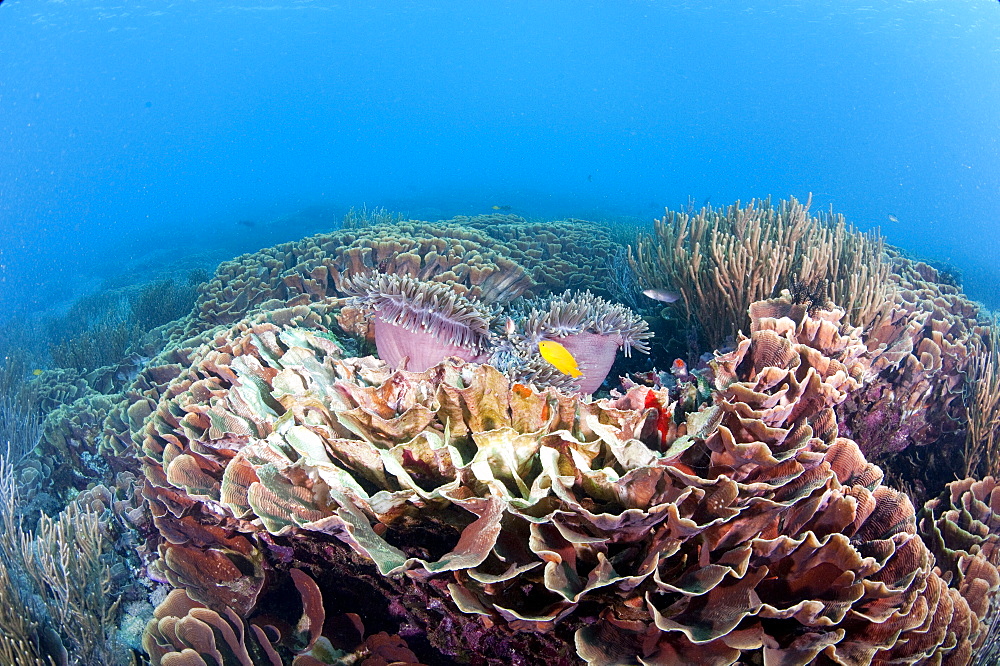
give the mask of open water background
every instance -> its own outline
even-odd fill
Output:
[[[552,0],[331,2],[324,0],[203,0],[83,2],[56,0],[5,0],[0,7],[0,317],[56,311],[109,280],[151,278],[173,266],[201,265],[333,227],[351,206],[385,207],[424,219],[488,212],[501,205],[520,215],[646,221],[689,202],[722,205],[755,197],[813,196],[813,208],[838,211],[863,230],[879,227],[891,243],[962,270],[967,292],[996,308],[1000,302],[1000,3],[993,0],[694,2],[619,0]]]

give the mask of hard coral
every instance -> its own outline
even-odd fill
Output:
[[[294,325],[240,324],[191,355],[192,366],[162,392],[143,432],[147,492],[170,546],[229,555],[241,539],[261,546],[236,558],[244,579],[229,579],[225,587],[251,613],[271,578],[258,574],[304,562],[323,569],[323,594],[359,585],[384,597],[383,606],[426,640],[428,654],[485,664],[483,645],[517,648],[534,663],[653,663],[733,664],[746,659],[785,664],[965,663],[980,641],[979,600],[935,571],[933,556],[918,536],[913,508],[906,496],[882,484],[882,471],[867,462],[855,442],[838,436],[835,410],[859,384],[867,367],[859,331],[842,325],[843,311],[799,309],[785,300],[752,308],[751,335],[715,361],[716,400],[678,422],[665,392],[636,386],[615,400],[590,401],[549,388],[541,391],[510,381],[492,367],[446,362],[419,373],[396,371],[373,359],[342,358],[339,346],[316,331]],[[177,581],[198,588],[197,577],[173,567]]]
[[[962,455],[966,410],[963,398],[970,374],[970,363],[988,336],[987,321],[976,305],[965,298],[958,289],[947,283],[929,266],[897,256],[892,259],[891,301],[866,331],[865,343],[869,349],[870,368],[866,371],[861,388],[837,409],[843,435],[855,439],[869,458],[884,466],[893,479],[907,480],[928,496],[936,496],[953,477],[949,472],[936,476],[935,471],[952,469],[946,462]]]
[[[232,323],[256,311],[310,304],[339,296],[340,282],[355,275],[379,272],[449,284],[460,294],[480,299],[485,303],[503,302],[517,297],[535,285],[526,268],[508,256],[504,245],[481,231],[448,223],[400,222],[322,234],[268,248],[221,264],[213,278],[203,285],[192,316],[172,334],[174,342],[193,336],[215,325]]]
[[[362,663],[371,666],[388,666],[384,656],[401,657],[411,666],[418,666],[416,658],[401,639],[383,634],[364,640],[364,627],[357,620],[354,624],[358,636],[352,643],[355,653],[350,655],[334,648],[323,634],[327,617],[320,589],[311,577],[299,569],[291,569],[290,577],[297,593],[297,601],[290,604],[285,600],[281,607],[268,614],[256,614],[248,620],[229,609],[213,610],[194,600],[182,589],[174,589],[157,608],[144,636],[144,647],[151,657],[153,666],[248,666],[281,666],[286,663],[301,666],[330,663],[319,659],[331,657],[344,660],[334,663]]]
[[[950,483],[943,493],[925,504],[920,524],[921,530],[935,555],[942,574],[967,602],[973,615],[972,648],[978,656],[978,663],[994,663],[1000,654],[1000,638],[996,631],[998,612],[997,593],[1000,588],[1000,488],[992,476],[979,481],[970,478]]]
[[[529,221],[519,216],[506,214],[451,218],[450,222],[473,228],[487,234],[502,244],[503,253],[529,270],[533,279],[547,290],[555,292],[566,289],[589,290],[608,295],[609,284],[614,278],[612,265],[609,259],[624,249],[613,240],[611,230],[607,225],[580,219],[544,221]]]
[[[357,274],[376,271],[449,284],[460,293],[489,304],[506,302],[530,291],[575,288],[603,291],[608,283],[611,269],[607,260],[618,249],[607,228],[596,223],[577,220],[530,223],[515,216],[483,216],[430,222],[397,221],[321,234],[279,245],[220,264],[216,272],[201,288],[193,314],[168,333],[174,344],[217,325],[231,323],[260,310],[303,305],[338,296],[339,281]]]

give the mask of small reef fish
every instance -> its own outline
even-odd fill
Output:
[[[513,337],[516,331],[516,323],[511,317],[507,317],[505,322],[504,329],[505,336],[509,338]]]
[[[570,351],[561,344],[557,342],[549,340],[543,340],[538,343],[540,356],[561,372],[575,378],[582,376],[576,360]]]
[[[894,223],[898,223],[898,218],[894,215],[889,213],[888,218],[889,221]]]
[[[32,375],[35,376],[39,376],[43,374],[43,370],[39,369],[36,369],[32,370]]]
[[[678,293],[662,289],[648,289],[641,292],[647,297],[651,299],[666,303],[672,303],[677,301],[680,297]]]
[[[507,211],[511,210],[512,207],[509,205],[493,205],[491,208],[496,211]]]

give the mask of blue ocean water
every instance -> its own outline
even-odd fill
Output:
[[[654,219],[667,206],[813,194],[813,209],[834,208],[863,230],[880,227],[890,243],[961,269],[967,292],[993,306],[1000,304],[1000,115],[1000,3],[984,0],[699,2],[659,1],[333,2],[325,0],[193,0],[84,3],[59,0],[5,0],[0,7],[0,316],[58,308],[124,270],[149,271],[185,256],[226,257],[327,228],[351,206],[382,206],[424,219],[489,211],[495,204],[529,216]]]

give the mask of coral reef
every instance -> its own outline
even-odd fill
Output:
[[[792,197],[773,206],[769,199],[715,209],[706,207],[697,212],[669,211],[656,223],[654,236],[641,235],[628,259],[645,287],[675,289],[681,297],[689,322],[696,322],[700,336],[709,349],[721,349],[728,339],[749,326],[746,314],[750,303],[775,296],[796,282],[848,311],[849,321],[866,327],[881,309],[887,297],[888,263],[884,260],[882,238],[854,231],[840,215],[809,216],[809,202],[803,205]]]
[[[964,458],[967,416],[966,402],[973,361],[982,350],[989,350],[989,322],[976,306],[928,265],[896,256],[892,258],[890,301],[865,332],[865,342],[871,353],[871,365],[863,381],[863,386],[837,409],[842,434],[856,440],[868,458],[884,466],[897,484],[906,481],[917,498],[934,497],[963,469],[955,470],[948,460]]]
[[[844,325],[844,310],[811,308],[784,299],[754,304],[750,335],[713,362],[716,400],[676,421],[667,394],[638,386],[617,398],[589,402],[577,395],[511,383],[493,367],[449,361],[419,373],[394,370],[379,360],[351,358],[318,325],[246,321],[216,335],[189,355],[190,365],[162,390],[139,433],[150,505],[162,540],[155,569],[220,618],[232,608],[231,628],[258,612],[281,572],[322,567],[314,579],[325,600],[365,582],[366,610],[382,609],[426,642],[410,645],[423,661],[473,663],[486,645],[516,646],[535,663],[666,663],[679,660],[731,664],[756,654],[769,663],[913,663],[945,657],[964,664],[986,633],[984,605],[934,570],[934,557],[917,533],[914,508],[905,495],[882,484],[882,471],[867,462],[855,442],[839,436],[834,408],[860,387],[870,362],[860,329]]]
[[[381,211],[356,213],[348,228],[265,250],[222,265],[189,316],[149,331],[104,368],[45,370],[25,383],[28,365],[8,364],[0,397],[0,434],[14,445],[0,457],[0,659],[18,666],[68,662],[181,664],[548,665],[672,663],[727,664],[987,664],[1000,653],[999,494],[992,472],[996,330],[944,275],[848,229],[840,217],[814,218],[794,200],[670,214],[631,259],[647,286],[686,288],[688,315],[725,348],[702,357],[696,343],[666,371],[617,357],[650,350],[650,325],[633,309],[603,299],[617,245],[606,228],[577,220],[537,223],[510,216],[486,216],[431,223],[401,221]],[[585,375],[579,383],[538,356],[538,342],[555,339],[572,352]],[[595,400],[613,361],[633,377]],[[618,292],[636,294],[622,277]]]
[[[604,293],[611,273],[605,257],[614,255],[617,247],[606,229],[599,224],[576,220],[531,224],[513,215],[450,219],[434,223],[412,221],[374,224],[313,236],[299,241],[282,244],[220,264],[215,276],[202,286],[193,317],[168,335],[174,345],[215,325],[235,322],[253,311],[300,305],[341,295],[337,288],[341,279],[361,273],[382,272],[451,284],[461,295],[474,297],[487,304],[508,301],[532,289],[561,291],[569,287],[587,288]]]
[[[192,599],[181,589],[174,589],[157,608],[145,634],[144,645],[154,666],[177,664],[231,666],[260,665],[281,666],[287,662],[295,666],[319,666],[325,664],[358,664],[365,666],[421,666],[402,638],[382,633],[366,637],[364,626],[356,614],[346,614],[339,623],[334,624],[335,618],[328,618],[338,631],[328,628],[322,593],[312,578],[299,569],[292,569],[289,574],[300,602],[292,606],[294,616],[285,617],[289,604],[285,601],[279,611],[244,619],[227,607],[217,612]],[[333,635],[336,646],[324,632]]]

